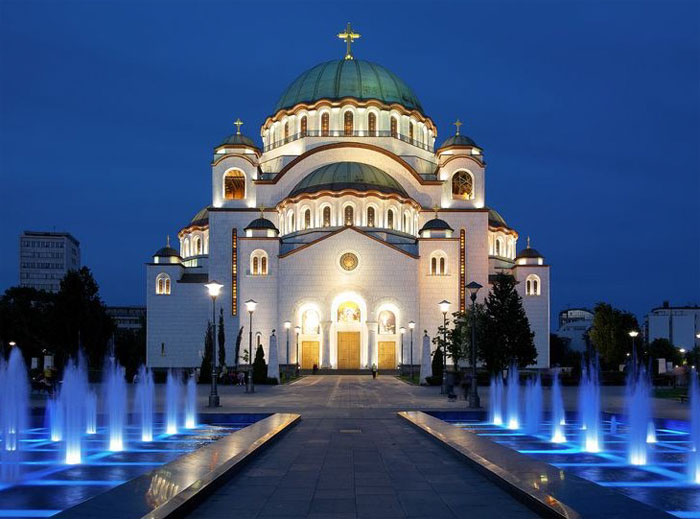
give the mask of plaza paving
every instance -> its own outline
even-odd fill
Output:
[[[385,517],[416,517],[525,518],[538,516],[444,448],[397,417],[396,409],[440,407],[443,399],[435,395],[436,389],[410,386],[392,377],[380,377],[377,381],[365,376],[318,376],[304,378],[288,386],[260,387],[254,395],[239,393],[242,388],[226,387],[221,401],[226,411],[294,411],[302,413],[301,422],[214,493],[189,516],[193,518],[286,517],[342,518]]]

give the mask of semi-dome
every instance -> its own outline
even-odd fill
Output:
[[[252,139],[247,136],[238,133],[234,133],[221,142],[220,146],[245,146],[257,149],[259,148]]]
[[[248,224],[244,229],[245,231],[250,230],[273,230],[279,232],[277,228],[273,222],[263,217],[255,219]]]
[[[355,59],[341,59],[322,63],[304,72],[287,87],[279,99],[274,111],[291,108],[300,103],[310,104],[322,99],[337,100],[348,97],[363,101],[376,100],[387,104],[397,103],[410,110],[414,109],[423,112],[420,102],[410,87],[396,75],[380,65],[367,61]]]
[[[208,207],[204,207],[194,215],[189,224],[189,226],[204,226],[208,225]]]
[[[469,137],[465,135],[460,134],[456,134],[446,139],[440,146],[440,148],[445,148],[453,146],[477,147],[476,143]]]
[[[436,217],[432,219],[427,221],[420,230],[419,232],[434,230],[437,231],[454,231],[447,222],[441,219],[436,216]]]
[[[494,209],[489,209],[488,216],[488,222],[489,226],[494,227],[500,227],[509,228],[504,218]]]
[[[377,191],[388,194],[397,194],[405,198],[409,198],[402,186],[391,176],[377,167],[367,164],[355,162],[338,162],[323,166],[313,171],[301,180],[292,190],[289,196],[293,197],[305,193],[314,193],[322,191],[329,191],[336,192],[345,190],[368,191]]]

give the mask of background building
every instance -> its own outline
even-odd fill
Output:
[[[146,306],[109,306],[106,310],[107,314],[111,316],[114,321],[118,331],[137,331],[141,329],[145,326],[146,310]]]
[[[559,314],[559,330],[556,332],[560,337],[569,339],[569,348],[574,351],[582,352],[587,350],[586,333],[592,325],[594,314],[590,310],[582,308],[572,308],[563,310]]]
[[[55,292],[59,290],[61,280],[69,270],[79,269],[81,264],[79,241],[69,233],[63,232],[24,231],[20,236],[19,251],[19,276],[20,286]]]
[[[696,334],[700,333],[700,306],[682,306],[672,307],[666,300],[662,306],[652,309],[645,319],[646,335],[650,343],[659,338],[667,339],[672,344],[678,348],[689,350],[700,344]]]

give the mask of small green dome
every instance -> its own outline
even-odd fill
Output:
[[[338,100],[348,96],[362,101],[375,100],[388,104],[397,103],[410,110],[414,109],[423,112],[420,102],[412,90],[399,77],[380,65],[366,61],[354,59],[349,60],[341,59],[322,63],[304,72],[288,86],[279,99],[275,108],[274,113],[282,109],[288,109],[300,103],[311,103],[323,99]]]
[[[258,146],[254,143],[252,139],[242,134],[233,134],[227,138],[218,146],[231,145],[242,145],[258,149]]]
[[[398,194],[403,197],[408,198],[406,191],[393,177],[376,167],[366,164],[355,162],[339,162],[323,166],[315,170],[302,179],[290,192],[290,197],[296,196],[303,193],[313,193],[321,191],[341,191],[347,189],[351,189],[359,191],[375,191]]]
[[[195,215],[191,220],[189,224],[191,226],[203,226],[208,225],[208,207],[205,207],[198,211]]]
[[[451,146],[460,146],[477,147],[476,143],[472,139],[465,135],[457,134],[459,135],[454,135],[446,139],[440,146],[440,148],[443,148]]]

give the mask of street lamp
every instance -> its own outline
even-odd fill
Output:
[[[286,331],[286,353],[287,371],[288,373],[289,363],[290,365],[289,356],[289,332],[292,324],[289,320],[284,322],[284,327]]]
[[[299,375],[299,371],[300,367],[299,362],[298,356],[299,358],[299,335],[301,331],[301,327],[296,325],[295,329],[296,339],[296,354],[295,358],[296,364],[296,373],[298,377]]]
[[[211,386],[208,407],[220,407],[220,401],[217,388],[218,354],[218,350],[216,328],[216,299],[220,293],[221,289],[223,285],[214,280],[213,280],[205,285],[212,300],[212,350],[213,356],[212,363]]]
[[[410,377],[412,383],[413,381],[413,331],[415,327],[415,322],[411,320],[408,324],[410,331]]]
[[[447,342],[446,338],[447,328],[447,318],[446,316],[449,311],[451,303],[447,300],[443,300],[438,304],[443,316],[443,370],[442,379],[441,394],[446,394],[447,390],[447,379],[446,348]]]
[[[480,398],[478,394],[476,362],[476,323],[477,325],[475,303],[478,291],[483,287],[476,282],[472,281],[466,287],[469,292],[472,305],[471,342],[471,364],[472,372],[471,389],[468,402],[469,408],[480,408]]]
[[[635,339],[639,334],[639,332],[635,330],[632,330],[628,332],[628,334],[631,338],[632,342],[632,360],[635,373],[636,373],[637,363],[637,355],[635,347]]]
[[[257,302],[251,299],[245,302],[246,308],[249,314],[249,339],[248,362],[248,383],[246,387],[246,393],[253,393],[254,391],[253,375],[252,370],[252,340],[253,342],[252,324],[253,314],[257,306]]]
[[[403,370],[405,363],[404,341],[405,331],[406,333],[406,328],[404,327],[400,327],[399,332],[400,330],[401,342],[401,375],[403,375]]]

